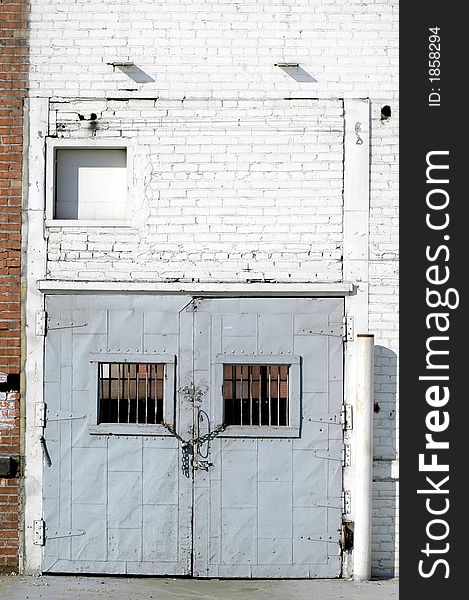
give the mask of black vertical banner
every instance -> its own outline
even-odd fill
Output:
[[[468,254],[469,230],[466,220],[468,196],[463,184],[469,170],[466,164],[468,123],[466,89],[465,42],[469,37],[460,3],[430,1],[423,3],[401,2],[400,14],[400,96],[401,100],[400,145],[401,320],[400,419],[402,461],[400,505],[401,533],[400,588],[403,599],[422,592],[425,600],[451,598],[465,587],[463,581],[467,573],[463,567],[469,531],[463,509],[467,502],[467,462],[469,401],[466,380],[469,376],[467,279],[469,270],[465,266]]]

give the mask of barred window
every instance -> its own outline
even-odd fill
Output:
[[[165,363],[98,363],[98,423],[118,423],[157,424],[163,422],[164,385],[166,367]]]
[[[289,426],[289,373],[290,365],[254,364],[224,364],[223,398],[224,402],[224,421],[229,425],[269,426]]]

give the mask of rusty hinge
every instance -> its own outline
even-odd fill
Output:
[[[45,546],[45,523],[43,519],[33,520],[33,545]]]
[[[45,310],[37,310],[36,312],[35,331],[36,336],[45,336],[47,331],[47,314]]]
[[[350,491],[346,490],[345,489],[342,493],[342,512],[345,516],[346,515],[351,513],[351,495]]]
[[[353,428],[353,409],[352,405],[348,404],[344,404],[342,408],[341,418],[343,430],[352,430]]]

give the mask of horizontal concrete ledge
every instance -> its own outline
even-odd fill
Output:
[[[167,294],[183,294],[213,297],[241,297],[245,296],[270,297],[333,297],[348,296],[354,294],[355,286],[350,282],[324,283],[266,283],[262,282],[244,283],[231,283],[212,282],[208,283],[172,282],[124,281],[85,281],[41,280],[37,282],[39,291],[48,294],[85,293],[144,293]]]

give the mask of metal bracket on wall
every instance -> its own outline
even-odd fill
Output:
[[[350,444],[346,444],[343,446],[342,453],[342,463],[343,467],[349,467],[351,464],[351,448]]]
[[[45,336],[47,327],[47,314],[45,310],[36,310],[35,333],[38,336]]]
[[[43,519],[33,520],[33,544],[36,545],[44,546],[45,542],[45,523]]]
[[[342,492],[342,511],[344,515],[350,514],[351,512],[351,495],[350,491],[347,490]]]
[[[353,409],[352,405],[348,404],[344,404],[342,410],[342,421],[343,429],[346,430],[352,430],[353,428]]]
[[[354,340],[354,317],[350,316],[345,316],[343,320],[343,328],[342,332],[343,338],[345,342],[349,342]]]
[[[44,402],[37,402],[35,405],[35,426],[38,427],[45,427],[46,405]]]

